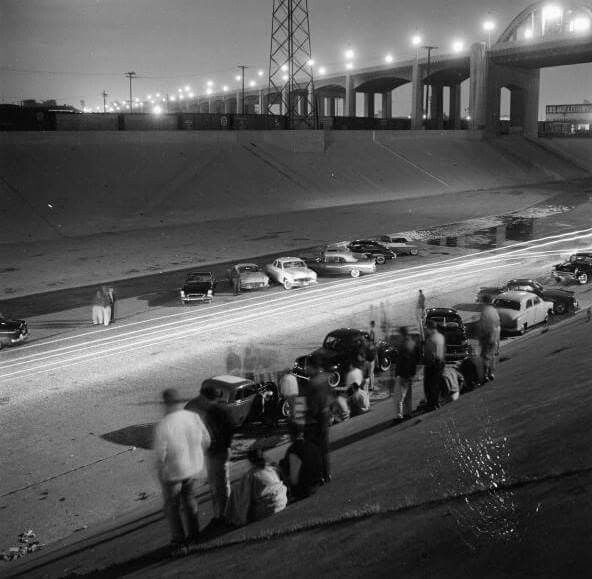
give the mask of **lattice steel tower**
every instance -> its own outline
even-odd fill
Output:
[[[280,114],[287,116],[289,128],[295,128],[299,125],[315,127],[316,111],[314,94],[313,67],[310,38],[308,0],[274,0],[271,37],[268,89],[268,113],[272,113],[273,106],[279,104]]]

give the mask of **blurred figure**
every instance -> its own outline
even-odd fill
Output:
[[[197,542],[199,535],[198,504],[195,497],[198,477],[205,474],[205,463],[204,450],[210,446],[210,437],[208,431],[199,415],[182,408],[183,401],[175,388],[165,389],[162,396],[165,407],[165,417],[157,424],[154,434],[154,448],[158,478],[161,484],[164,498],[164,511],[170,527],[172,536],[171,545],[171,555],[180,556],[187,554],[187,544]],[[187,528],[185,532],[181,515],[181,506],[185,512]]]
[[[344,385],[350,393],[354,385],[363,386],[365,381],[364,372],[361,367],[364,363],[364,356],[356,354],[351,362],[348,370],[345,376],[345,381]]]
[[[232,276],[231,278],[233,290],[233,295],[236,296],[240,294],[241,292],[241,286],[240,275],[237,271],[237,274]]]
[[[109,304],[111,308],[110,317],[110,323],[114,323],[115,321],[115,305],[117,300],[117,296],[114,287],[108,287],[107,289],[107,293]]]
[[[241,375],[242,364],[240,356],[232,347],[229,347],[227,352],[226,361],[226,369],[228,373],[232,375]]]
[[[287,502],[287,489],[281,479],[278,469],[267,461],[261,448],[251,448],[248,452],[248,459],[250,463],[250,468],[241,478],[236,486],[232,491],[227,511],[227,521],[234,526],[243,526],[249,522],[261,520],[285,509]]]
[[[295,401],[299,393],[298,379],[291,371],[284,374],[279,381],[279,392],[281,397],[288,406],[288,429],[295,434],[294,413]]]
[[[425,303],[426,305],[425,296],[423,293],[422,289],[418,289],[418,297],[416,305],[416,316],[418,325],[422,339],[425,339],[424,328],[423,324],[425,316]]]
[[[445,338],[438,330],[435,322],[430,322],[426,331],[427,333],[424,345],[424,392],[427,404],[426,411],[434,410],[439,407],[440,390],[442,378],[442,374],[445,364]]]
[[[496,357],[499,353],[500,331],[501,326],[498,312],[491,304],[484,304],[482,308],[479,323],[479,332],[480,354],[483,362],[484,378],[485,381],[493,380],[495,376],[495,367]]]
[[[353,392],[351,398],[351,416],[357,416],[365,413],[370,410],[370,401],[368,392],[362,388],[357,384],[353,384]]]
[[[376,325],[374,320],[373,320],[371,321],[370,322],[370,328],[369,332],[370,340],[373,342],[371,343],[376,343],[375,327]]]
[[[305,440],[303,433],[300,433],[286,452],[285,458],[280,463],[284,477],[288,484],[291,498],[298,499],[306,498],[314,494],[323,481],[322,472],[322,462],[319,448],[315,445]]]
[[[306,441],[318,445],[321,454],[323,479],[326,484],[331,480],[331,475],[329,453],[329,437],[330,415],[331,391],[328,381],[328,376],[323,370],[322,361],[313,355],[310,362],[310,379],[302,384],[301,394],[305,399],[305,414],[304,437]]]
[[[345,421],[349,419],[351,414],[349,405],[345,396],[337,392],[333,392],[333,399],[330,405],[331,424],[339,423]]]
[[[397,378],[396,414],[396,420],[399,421],[411,417],[413,408],[412,403],[412,386],[417,370],[418,355],[416,342],[410,337],[407,326],[401,326],[400,331],[402,341],[395,368],[395,374]]]
[[[103,297],[103,322],[106,327],[110,324],[112,315],[112,304],[111,297],[109,292],[109,288],[106,286],[102,286],[101,290]]]
[[[92,309],[92,321],[93,325],[103,325],[108,326],[111,318],[111,310],[110,301],[106,286],[101,286],[96,292],[93,300]]]
[[[207,529],[216,528],[223,524],[223,520],[230,494],[230,463],[231,447],[234,431],[232,420],[225,405],[218,402],[222,394],[212,384],[207,384],[200,390],[200,395],[197,399],[197,409],[207,428],[210,436],[210,445],[206,455],[206,460],[209,488],[212,499],[213,509],[213,518]]]

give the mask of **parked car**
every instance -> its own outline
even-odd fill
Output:
[[[384,264],[388,260],[396,259],[396,255],[395,252],[387,248],[379,242],[372,240],[354,240],[347,245],[347,249],[355,253],[364,254],[375,259],[376,264]]]
[[[267,273],[272,280],[283,285],[285,289],[290,289],[297,286],[306,286],[317,283],[317,276],[316,272],[307,267],[306,263],[302,259],[295,257],[279,257],[265,267]]]
[[[232,285],[237,277],[240,279],[240,290],[246,290],[264,288],[269,287],[269,276],[264,272],[262,267],[253,263],[239,263],[232,267],[229,273],[229,279]]]
[[[397,254],[397,256],[404,255],[418,255],[419,251],[418,247],[415,245],[409,244],[409,241],[404,237],[396,237],[388,235],[380,235],[372,238],[372,239],[383,245]]]
[[[221,375],[207,379],[202,382],[201,389],[208,388],[215,394],[214,400],[227,408],[233,424],[235,428],[239,428],[248,420],[252,420],[260,411],[257,403],[265,388],[262,384],[258,384],[246,378],[230,375]],[[196,412],[204,407],[202,394],[186,403],[185,408]]]
[[[479,290],[476,301],[480,303],[491,303],[495,297],[504,292],[509,291],[525,291],[533,293],[537,295],[545,301],[554,302],[553,313],[558,315],[570,312],[571,313],[578,309],[579,305],[574,292],[569,290],[558,288],[546,288],[534,279],[510,279],[503,287],[483,287]]]
[[[581,284],[585,284],[592,279],[592,252],[580,252],[571,255],[568,261],[555,265],[552,271],[552,275],[557,282],[561,282],[568,283],[577,282]]]
[[[428,308],[425,313],[424,325],[427,329],[431,323],[435,323],[438,331],[444,335],[445,341],[445,361],[449,363],[460,361],[471,355],[472,351],[464,323],[459,313],[454,308]]]
[[[328,380],[331,387],[335,388],[341,384],[355,354],[361,349],[373,346],[369,333],[361,329],[341,328],[331,332],[325,337],[322,347],[307,355],[297,358],[293,367],[293,372],[297,375],[305,378],[310,376],[311,357],[315,357],[321,360],[325,371],[329,374]],[[385,371],[389,369],[394,359],[394,350],[386,341],[379,341],[376,345],[377,362],[376,367],[380,370]]]
[[[515,333],[524,334],[529,328],[541,323],[547,323],[549,314],[553,309],[553,303],[545,301],[535,294],[523,291],[508,291],[500,294],[493,300],[492,304],[497,310],[500,318],[501,330],[506,333]]]
[[[310,258],[303,258],[310,269],[321,275],[344,275],[356,278],[363,274],[375,273],[376,269],[375,259],[371,258],[364,258],[358,259],[349,251],[330,251],[322,253],[318,256]]]
[[[208,302],[212,301],[215,289],[215,279],[213,273],[209,272],[193,272],[188,274],[184,283],[180,291],[180,299],[183,304],[195,301]]]
[[[29,334],[27,323],[23,320],[13,320],[3,316],[0,313],[0,349],[8,345],[15,345],[21,343],[27,339]]]

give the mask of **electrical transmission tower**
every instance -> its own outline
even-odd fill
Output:
[[[273,0],[273,9],[268,88],[268,113],[273,113],[272,108],[279,105],[280,113],[288,118],[288,128],[295,128],[297,124],[314,128],[316,124],[316,113],[313,76],[313,64],[310,38],[308,0]]]

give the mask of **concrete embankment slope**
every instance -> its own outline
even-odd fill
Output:
[[[457,191],[497,188],[553,180],[586,177],[586,171],[524,140],[507,140],[502,148],[494,141],[484,141],[479,133],[353,132],[137,132],[93,132],[3,133],[0,138],[1,177],[0,214],[0,243],[24,242],[206,222],[212,220],[267,215],[320,208],[422,197]]]

